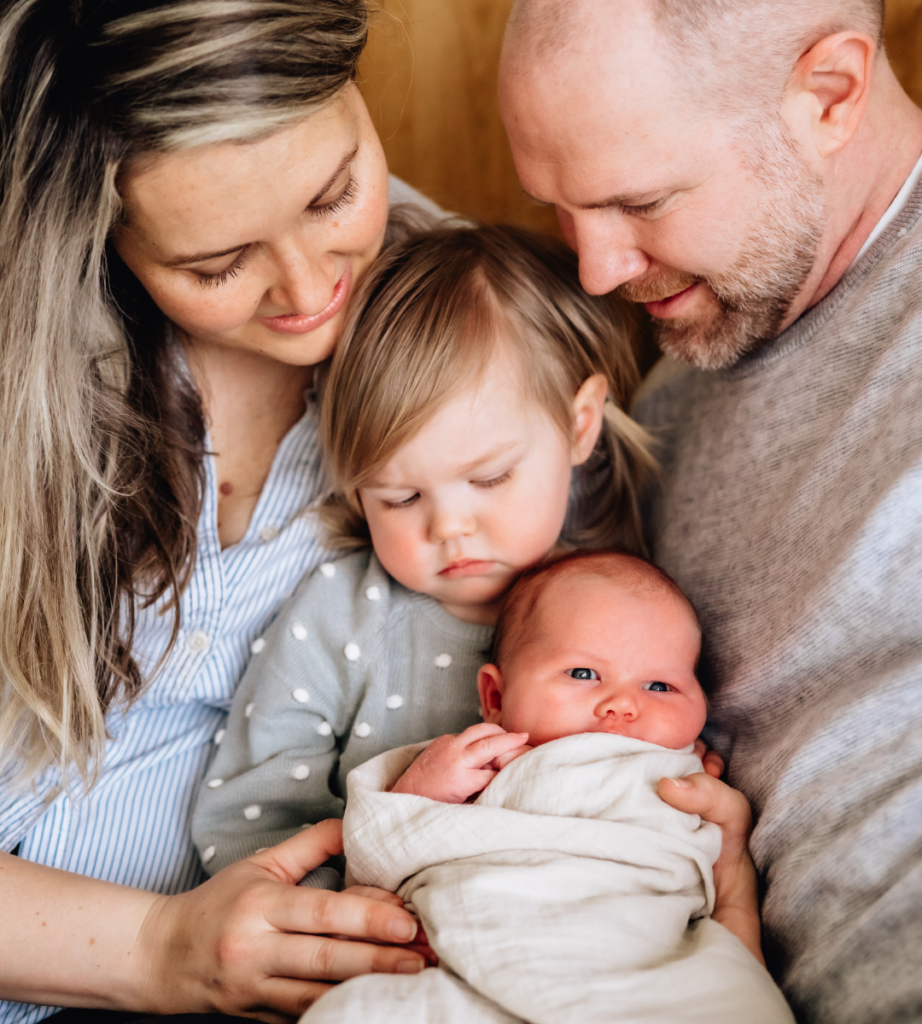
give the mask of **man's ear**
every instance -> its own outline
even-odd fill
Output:
[[[594,374],[584,381],[573,400],[573,440],[571,454],[571,465],[578,465],[584,463],[594,449],[602,427],[605,403],[608,392],[608,383],[603,374]]]
[[[499,724],[502,716],[502,702],[503,684],[502,673],[496,665],[486,664],[479,669],[477,682],[481,703],[481,710],[483,721],[489,724]]]
[[[823,38],[801,56],[794,68],[782,108],[785,118],[802,142],[807,131],[812,137],[813,148],[820,158],[832,156],[846,146],[858,129],[867,106],[877,47],[872,37],[859,32],[845,31]]]

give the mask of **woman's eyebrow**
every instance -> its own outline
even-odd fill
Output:
[[[187,255],[180,255],[163,262],[166,267],[178,267],[188,264],[202,262],[212,259],[229,255],[241,251],[248,243],[243,243],[220,251]],[[329,190],[351,162],[355,159],[359,147],[357,143],[352,150],[347,154],[327,181],[307,205],[312,206],[318,202]]]

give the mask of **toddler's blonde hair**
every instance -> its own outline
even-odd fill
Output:
[[[653,465],[645,431],[623,412],[639,380],[633,348],[635,328],[625,306],[612,296],[589,297],[580,286],[576,256],[557,240],[512,227],[446,227],[416,234],[386,250],[363,283],[327,373],[321,378],[323,442],[334,490],[319,507],[333,547],[358,547],[371,541],[357,490],[429,421],[437,410],[484,369],[500,346],[517,363],[523,387],[568,438],[573,434],[573,398],[588,376],[603,374],[613,400],[588,470],[602,482],[591,496],[595,507],[578,529],[566,530],[568,541],[581,544],[620,544],[634,551],[643,549],[637,497],[643,473]]]

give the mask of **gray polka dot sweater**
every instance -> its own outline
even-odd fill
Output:
[[[447,614],[433,599],[404,588],[386,574],[370,548],[324,565],[303,581],[255,649],[234,699],[228,721],[193,814],[192,834],[208,873],[292,836],[309,823],[344,813],[345,776],[354,767],[384,751],[466,728],[480,719],[475,675],[487,654],[492,635],[491,627],[464,623]]]

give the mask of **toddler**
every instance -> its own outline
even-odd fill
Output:
[[[651,564],[626,554],[580,551],[526,573],[510,592],[497,630],[493,662],[480,669],[479,687],[484,724],[434,741],[386,753],[351,773],[344,831],[348,870],[354,882],[396,890],[418,914],[442,965],[411,978],[370,976],[347,982],[322,998],[302,1019],[307,1024],[353,1021],[411,1024],[480,1024],[523,1020],[538,1024],[628,1021],[791,1024],[793,1017],[767,972],[732,934],[708,917],[713,904],[712,866],[720,849],[719,828],[669,807],[655,795],[658,781],[703,770],[693,745],[706,717],[706,701],[695,675],[701,637],[694,610],[673,582]]]
[[[305,825],[343,813],[346,773],[384,750],[466,728],[478,720],[477,672],[489,647],[498,606],[516,576],[564,541],[639,545],[636,490],[648,460],[643,432],[621,410],[636,382],[629,330],[613,298],[586,296],[579,284],[576,257],[556,241],[511,228],[443,228],[389,248],[367,277],[321,390],[324,449],[334,488],[321,510],[334,545],[355,550],[307,577],[254,648],[193,816],[193,835],[208,873],[291,836]],[[337,885],[330,869],[318,869],[308,884]],[[493,757],[505,752],[510,740],[502,734]],[[573,467],[583,468],[573,487]]]

